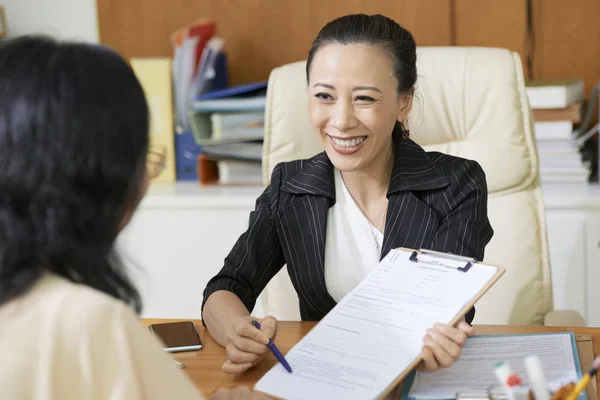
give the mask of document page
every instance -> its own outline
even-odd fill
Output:
[[[265,375],[254,387],[258,390],[280,398],[291,399],[376,399],[420,354],[425,333],[436,322],[449,323],[474,296],[495,276],[497,268],[484,265],[474,265],[466,272],[444,266],[415,263],[409,260],[411,251],[392,250],[382,262],[285,356],[294,372],[288,373],[279,363]]]
[[[551,390],[555,390],[564,384],[578,380],[578,360],[576,356],[574,336],[569,332],[560,333],[538,334],[529,335],[473,336],[467,342],[464,348],[460,359],[449,368],[430,374],[416,373],[410,392],[408,397],[424,399],[454,399],[457,392],[487,390],[490,386],[499,384],[493,372],[495,365],[501,361],[507,362],[515,373],[519,374],[525,385],[528,382],[524,360],[528,355],[538,355],[543,364],[545,377]]]

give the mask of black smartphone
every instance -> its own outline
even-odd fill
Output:
[[[183,321],[185,322],[180,322],[153,324],[149,326],[149,330],[161,340],[165,345],[164,350],[168,352],[173,352],[194,351],[202,349],[202,343],[195,326],[192,321]]]

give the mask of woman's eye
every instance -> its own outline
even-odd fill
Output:
[[[318,93],[314,96],[322,100],[332,100],[332,97],[327,93]]]
[[[357,96],[355,100],[358,101],[368,102],[372,102],[375,100],[371,97],[367,96]]]

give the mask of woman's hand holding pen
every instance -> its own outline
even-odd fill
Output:
[[[423,361],[418,365],[418,370],[424,372],[433,372],[446,367],[450,366],[459,359],[460,355],[468,336],[474,334],[474,328],[462,320],[456,327],[441,324],[437,324],[431,329],[427,333],[424,339],[424,344],[422,352]]]
[[[269,350],[267,346],[270,339],[274,340],[277,332],[277,320],[271,315],[259,320],[261,328],[260,330],[255,327],[252,322],[255,318],[249,316],[235,319],[230,330],[227,335],[228,342],[226,348],[228,359],[222,366],[223,371],[229,373],[240,373],[258,364]]]

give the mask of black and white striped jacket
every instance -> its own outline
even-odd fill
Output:
[[[270,184],[256,202],[255,210],[251,212],[247,231],[242,234],[225,260],[223,268],[208,283],[204,293],[204,302],[214,291],[225,290],[235,293],[250,311],[254,308],[256,299],[271,278],[286,264],[290,277],[299,297],[300,313],[303,320],[321,320],[336,304],[325,285],[324,266],[326,225],[328,210],[335,202],[334,167],[324,151],[310,159],[278,164],[273,171]],[[408,138],[397,144],[396,158],[387,195],[389,200],[381,257],[382,260],[392,248],[402,247],[430,249],[483,259],[485,247],[494,233],[487,217],[487,186],[484,172],[477,162],[436,152],[428,152]],[[466,317],[468,322],[473,321],[474,309]]]

